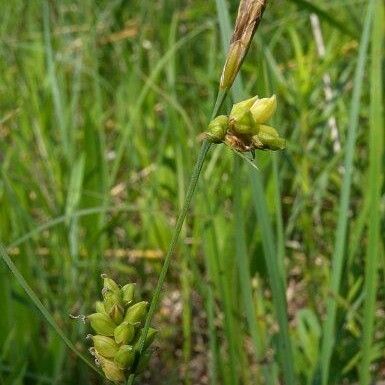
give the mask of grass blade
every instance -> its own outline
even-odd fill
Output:
[[[281,264],[276,250],[272,226],[270,220],[264,193],[263,185],[261,176],[251,171],[250,176],[253,194],[253,201],[259,222],[266,265],[267,267],[272,294],[273,302],[280,330],[278,337],[278,353],[282,371],[286,384],[294,385],[296,383],[293,364],[294,362],[292,348],[290,340],[287,313],[287,307],[285,293],[285,281],[282,273]]]
[[[362,358],[360,372],[360,385],[369,385],[370,381],[370,368],[373,346],[374,322],[378,276],[380,245],[381,207],[381,194],[383,178],[383,167],[382,163],[383,149],[383,131],[384,127],[382,102],[383,98],[382,80],[383,48],[384,34],[383,36],[384,10],[383,3],[379,0],[377,0],[376,9],[373,25],[372,35],[371,66],[370,78],[371,82],[370,132],[369,147],[370,151],[369,160],[369,180],[370,220],[368,224],[368,242],[366,260],[364,318],[363,325]]]
[[[321,351],[321,368],[322,384],[327,385],[329,380],[330,361],[333,350],[335,334],[335,327],[337,308],[337,303],[336,296],[338,296],[340,285],[346,247],[346,237],[348,221],[348,215],[351,187],[353,168],[353,162],[356,139],[359,120],[360,102],[366,65],[371,25],[375,0],[371,0],[368,5],[366,17],[364,23],[364,28],[360,43],[358,59],[354,81],[354,86],[349,121],[349,127],[347,141],[345,150],[344,169],[345,170],[340,197],[339,211],[334,250],[332,259],[331,282],[331,290],[334,295],[327,300],[327,317],[324,326],[324,332]]]
[[[54,319],[49,312],[44,306],[38,297],[26,281],[6,252],[6,250],[2,244],[0,244],[0,255],[4,262],[7,266],[19,284],[23,289],[36,307],[41,313],[47,322],[55,331],[71,351],[72,351],[84,362],[90,367],[98,373],[100,373],[98,369],[81,353],[80,353],[69,339],[65,335]]]

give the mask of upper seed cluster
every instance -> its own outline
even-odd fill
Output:
[[[260,149],[280,150],[285,148],[285,139],[281,138],[276,130],[272,127],[265,124],[272,116],[276,112],[277,102],[274,94],[272,97],[259,99],[258,96],[245,100],[233,105],[232,109],[229,116],[222,115],[218,116],[209,123],[207,134],[208,139],[215,143],[224,142],[236,150],[242,152]]]

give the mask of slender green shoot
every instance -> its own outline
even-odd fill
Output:
[[[363,329],[363,336],[361,354],[362,358],[360,370],[360,385],[368,385],[371,381],[370,367],[373,349],[373,344],[374,324],[376,309],[376,299],[378,276],[380,245],[381,211],[381,195],[383,179],[383,167],[382,167],[384,126],[383,115],[383,90],[382,67],[384,55],[383,50],[384,35],[383,31],[384,21],[384,9],[382,0],[377,0],[376,5],[372,32],[371,67],[370,73],[371,91],[369,147],[370,151],[369,160],[369,181],[370,219],[368,222],[368,241],[366,257],[365,284],[365,295]]]
[[[332,259],[331,280],[331,290],[333,294],[327,301],[327,315],[324,327],[324,331],[321,352],[321,369],[322,385],[329,385],[329,380],[330,362],[335,341],[335,328],[337,308],[337,297],[339,292],[345,253],[346,245],[346,237],[348,222],[349,206],[353,168],[353,163],[357,131],[359,122],[360,104],[363,83],[366,66],[367,56],[374,5],[376,0],[371,0],[368,5],[367,10],[367,14],[364,21],[364,28],[360,43],[359,50],[358,60],[355,74],[352,101],[350,113],[344,163],[344,171],[343,182],[340,197],[338,221],[337,225],[334,251]]]
[[[0,244],[0,255],[4,262],[7,266],[19,284],[20,285],[47,322],[54,330],[67,346],[70,350],[74,352],[81,360],[98,373],[101,374],[97,367],[90,362],[82,353],[77,350],[73,343],[69,340],[61,329],[56,322],[52,316],[42,303],[36,294],[26,281],[23,276],[19,271],[7,253],[6,250],[2,244]]]

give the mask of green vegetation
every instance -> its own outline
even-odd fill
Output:
[[[2,3],[0,57],[0,257],[0,384],[56,384],[103,383],[104,379],[88,354],[90,326],[70,319],[70,315],[91,314],[102,289],[102,272],[120,282],[136,282],[137,297],[151,301],[144,329],[154,326],[158,331],[151,360],[140,377],[129,376],[129,384],[313,385],[370,384],[385,379],[384,246],[381,235],[384,229],[384,108],[383,80],[385,27],[384,5],[382,0],[280,0],[270,1],[239,75],[227,97],[217,90],[239,1],[172,1],[14,0]],[[262,98],[277,94],[277,110],[270,123],[286,141],[286,150],[236,154],[228,145],[201,143],[211,117],[229,115],[233,104],[257,94]],[[147,347],[144,335],[136,342],[138,351]],[[123,354],[126,369],[130,347]]]

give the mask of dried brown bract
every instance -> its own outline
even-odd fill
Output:
[[[234,32],[230,42],[230,46],[225,65],[222,73],[220,85],[221,89],[228,89],[231,87],[249,48],[252,39],[261,19],[268,0],[241,0],[238,11]]]

